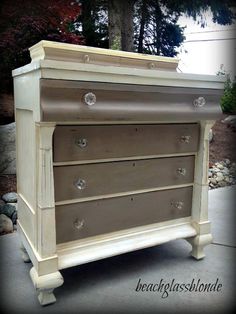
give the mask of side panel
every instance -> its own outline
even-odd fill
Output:
[[[33,119],[33,112],[29,110],[21,109],[16,109],[16,143],[17,151],[16,149],[17,163],[17,192],[19,195],[19,199],[18,214],[20,222],[31,242],[35,247],[36,243],[36,188],[36,144],[35,125]]]

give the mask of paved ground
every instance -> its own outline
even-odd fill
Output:
[[[204,260],[196,261],[189,256],[190,245],[185,240],[179,240],[164,244],[156,247],[138,251],[68,269],[61,271],[65,281],[63,286],[54,291],[57,298],[57,303],[44,307],[39,305],[31,280],[28,273],[32,265],[23,263],[20,255],[18,234],[13,234],[0,237],[1,253],[0,285],[1,289],[1,306],[5,309],[5,313],[18,313],[31,314],[44,313],[48,314],[75,313],[81,314],[92,313],[174,313],[225,313],[235,305],[235,292],[236,282],[234,270],[235,260],[235,250],[236,244],[234,231],[236,186],[209,191],[209,209],[212,222],[212,231],[214,238],[213,244],[209,245],[205,250],[207,256]],[[162,279],[165,284],[170,283],[174,279],[176,283],[190,283],[194,278],[195,284],[199,278],[202,283],[214,283],[218,280],[218,284],[223,284],[220,292],[170,292],[167,298],[162,298],[162,292],[139,292],[135,291],[139,279],[144,283],[159,283]]]

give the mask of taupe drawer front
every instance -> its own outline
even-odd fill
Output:
[[[57,243],[61,243],[74,240],[111,232],[154,223],[190,216],[192,203],[192,187],[183,188],[153,192],[107,199],[96,201],[92,201],[60,206],[56,206],[56,235]]]
[[[199,124],[166,124],[162,125],[140,125],[88,126],[57,126],[54,132],[54,162],[67,161],[96,160],[96,159],[125,158],[137,156],[146,156],[164,154],[195,152],[198,150],[199,129]]]
[[[185,157],[177,157],[154,159],[131,161],[112,162],[71,166],[60,166],[54,167],[55,195],[55,200],[58,201],[74,199],[83,197],[87,197],[111,194],[161,187],[165,186],[192,183],[194,175],[194,156],[189,156]]]
[[[195,121],[221,118],[221,111],[218,105],[222,92],[222,90],[199,88],[148,86],[128,84],[122,84],[69,81],[63,80],[49,80],[41,79],[41,103],[42,121],[87,121],[99,121],[105,123],[108,121],[112,122],[123,121],[137,121],[150,123],[152,121],[171,121],[175,122],[182,121]],[[204,105],[197,107],[195,101],[200,98],[204,98]]]

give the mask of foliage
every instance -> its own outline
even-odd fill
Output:
[[[11,70],[30,62],[28,48],[35,44],[41,40],[52,40],[71,43],[78,44],[83,42],[82,36],[79,36],[74,24],[81,11],[80,5],[76,1],[62,0],[26,0],[18,1],[9,0],[1,2],[1,18],[0,22],[1,38],[0,46],[1,52],[1,62],[0,66],[1,80],[5,84],[0,87],[2,91],[8,92],[12,90]]]
[[[223,25],[228,25],[232,23],[235,16],[232,9],[235,5],[234,1],[230,0],[206,0],[208,1],[202,0],[193,0],[195,1],[187,0],[176,1],[174,0],[160,0],[159,2],[165,7],[166,7],[176,14],[184,14],[192,18],[199,23],[202,27],[206,26],[206,21],[205,14],[209,9],[212,14],[212,18],[213,22]]]
[[[230,74],[227,74],[223,64],[221,64],[220,69],[216,74],[217,75],[226,78],[225,83],[223,96],[221,98],[220,104],[223,112],[229,114],[236,114],[236,78],[235,76],[232,80]]]
[[[177,23],[178,19],[182,14],[192,18],[203,27],[206,26],[206,20],[205,13],[210,10],[212,14],[212,22],[224,25],[228,25],[232,23],[235,17],[235,15],[232,10],[231,5],[233,5],[233,1],[229,0],[221,1],[223,0],[207,0],[209,1],[198,0],[194,1],[186,0],[177,1],[173,0],[139,0],[136,2],[137,14],[136,16],[137,20],[136,27],[135,42],[138,52],[168,56],[175,56],[177,53],[177,49],[181,44],[185,38],[183,34],[184,28],[181,28]]]
[[[121,47],[120,38],[116,37],[114,40],[113,44],[110,48],[110,49],[115,50],[121,50]]]
[[[75,25],[75,29],[76,27],[78,33],[85,39],[86,45],[96,47],[105,48],[109,48],[108,39],[108,9],[106,0],[78,0],[81,7],[82,14],[78,16]]]
[[[179,1],[173,0],[136,0],[134,3],[133,14],[129,14],[131,19],[133,15],[134,31],[133,35],[134,43],[134,51],[144,53],[168,56],[173,56],[177,55],[177,49],[185,39],[183,33],[184,29],[177,24],[178,19],[182,14],[192,18],[203,27],[207,25],[206,16],[206,12],[211,11],[212,15],[212,22],[224,25],[230,25],[236,17],[231,7],[236,4],[231,0],[194,0],[183,0]],[[86,44],[91,46],[108,48],[108,22],[107,17],[108,13],[108,4],[109,0],[79,0],[82,5],[82,14],[77,21],[78,28],[81,28],[80,32],[85,38]],[[117,43],[114,43],[113,47],[117,48]],[[90,9],[90,15],[88,12]],[[121,2],[126,0],[121,0]]]
[[[227,78],[224,89],[224,93],[221,99],[221,103],[220,101],[221,107],[223,112],[229,114],[236,114],[236,79],[235,77],[232,81],[228,75]]]
[[[184,28],[179,26],[177,23],[180,13],[173,12],[173,10],[162,4],[161,1],[149,0],[144,0],[140,1],[137,1],[135,6],[136,10],[135,18],[136,22],[135,33],[134,39],[136,50],[141,53],[160,55],[172,57],[177,54],[176,48],[179,47],[185,38],[183,34]]]
[[[0,5],[0,28],[1,38],[0,47],[1,51],[0,78],[4,85],[5,91],[12,91],[12,87],[11,70],[26,64],[30,62],[28,48],[41,40],[51,40],[105,48],[109,48],[108,19],[108,0],[21,0],[17,1],[13,0],[1,0]],[[183,0],[179,1],[171,0],[134,0],[133,10],[130,15],[131,26],[133,21],[134,27],[127,29],[126,25],[122,25],[125,30],[122,35],[122,47],[127,45],[123,45],[123,41],[129,41],[132,37],[134,41],[134,51],[144,53],[168,56],[175,56],[178,48],[184,40],[183,29],[177,23],[179,17],[184,14],[193,18],[204,27],[206,23],[204,16],[207,10],[211,10],[213,22],[225,25],[232,23],[235,16],[231,8],[234,4],[234,0],[194,0]],[[116,40],[110,48],[119,49],[119,42]]]

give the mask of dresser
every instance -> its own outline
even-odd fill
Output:
[[[19,197],[18,228],[22,244],[22,254],[24,261],[31,261],[33,266],[30,273],[40,304],[45,305],[56,301],[53,290],[63,284],[62,269],[136,250],[153,246],[177,239],[186,239],[192,246],[192,256],[198,260],[204,257],[203,248],[212,241],[208,216],[208,168],[209,130],[221,115],[219,103],[224,87],[224,79],[216,76],[186,74],[177,72],[179,59],[139,54],[45,41],[41,41],[29,49],[32,62],[13,71],[17,144],[17,188]]]

